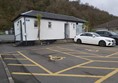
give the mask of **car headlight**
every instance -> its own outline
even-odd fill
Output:
[[[110,40],[106,39],[107,42],[112,42],[112,40]]]

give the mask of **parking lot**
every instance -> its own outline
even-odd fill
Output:
[[[11,77],[10,81],[12,81],[15,83],[117,83],[118,81],[117,76],[118,78],[118,46],[112,47],[103,47],[91,45],[85,45],[72,43],[69,43],[65,44],[60,44],[44,45],[40,46],[40,45],[35,46],[21,47],[14,47],[10,44],[6,44],[0,45],[0,52],[2,61],[4,62],[8,69],[7,72],[7,77],[8,75]]]

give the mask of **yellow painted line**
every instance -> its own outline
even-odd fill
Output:
[[[87,78],[85,77],[94,78],[100,78],[104,76],[100,76],[90,75],[83,75],[71,74],[49,74],[37,73],[29,73],[17,72],[12,72],[13,75],[28,75],[41,76],[54,76],[67,77],[82,77]]]
[[[90,59],[84,58],[80,56],[75,55],[68,53],[56,50],[55,50],[48,48],[46,49],[57,52],[68,55],[75,57],[76,57],[86,60],[92,60]]]
[[[85,54],[89,54],[97,56],[101,56],[103,55],[99,55],[91,53],[84,52],[79,50],[78,51],[72,50],[73,49],[64,48],[57,46],[57,48],[64,49],[76,52],[77,54],[78,52],[79,51],[81,53]]]
[[[85,57],[96,58],[112,58],[110,59],[118,58],[118,57],[111,57],[99,56],[82,56],[80,57]]]
[[[26,56],[22,53],[18,51],[17,51],[19,54],[25,58],[39,67],[50,74],[51,74],[53,73],[41,65],[37,63],[31,59]]]
[[[13,72],[10,74],[17,75],[32,75],[32,73],[28,73],[22,72]]]
[[[52,76],[59,76],[72,77],[83,77],[87,78],[85,77],[94,78],[100,78],[104,76],[100,76],[88,75],[82,75],[70,74],[55,74]]]
[[[4,58],[4,60],[26,60],[28,59],[22,58]]]
[[[115,74],[118,73],[118,69],[115,70],[103,77],[96,81],[95,83],[100,83],[106,80]]]
[[[70,70],[78,67],[81,66],[88,64],[93,62],[94,61],[90,61],[77,65],[67,68],[57,72],[54,73],[57,74]]]
[[[109,62],[114,63],[118,63],[118,61],[111,61],[99,60],[92,60],[95,62]]]
[[[111,68],[107,67],[102,67],[90,66],[81,66],[78,68],[86,68],[99,69],[108,69],[106,70],[110,69],[109,70],[117,69],[118,68],[113,68],[109,67]]]
[[[106,56],[106,57],[110,57],[116,54],[118,54],[118,52],[111,54]]]
[[[13,66],[35,66],[37,65],[31,64],[8,64],[6,65]]]

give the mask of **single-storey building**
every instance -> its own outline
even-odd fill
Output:
[[[98,31],[103,30],[108,30],[106,31],[110,30],[108,31],[113,31],[118,33],[118,19],[117,19],[110,21],[100,25],[96,26],[94,29]]]
[[[22,13],[15,18],[14,21],[14,27],[15,41],[17,42],[21,41],[19,42],[33,42],[39,40],[43,41],[46,40],[53,40],[66,39],[70,38],[73,39],[77,34],[82,32],[82,30],[83,24],[87,21],[71,16],[64,15],[52,13],[39,11],[31,10],[23,13]]]

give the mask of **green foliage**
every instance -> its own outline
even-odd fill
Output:
[[[41,14],[39,14],[37,15],[38,25],[38,33],[39,43],[40,41],[40,26],[41,16],[42,18]]]
[[[29,10],[33,10],[46,11],[54,13],[62,14],[74,16],[79,18],[87,20],[89,23],[89,27],[91,27],[91,29],[95,26],[106,22],[117,18],[117,17],[114,16],[104,11],[102,11],[94,7],[89,5],[88,3],[86,4],[81,4],[77,2],[69,2],[69,0],[0,0],[0,30],[5,30],[11,28],[13,26],[13,22],[12,21],[15,17],[21,13]]]
[[[41,14],[38,14],[37,16],[38,24],[39,29],[40,27],[40,26]]]
[[[2,31],[0,31],[0,35],[6,34]]]

